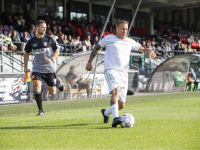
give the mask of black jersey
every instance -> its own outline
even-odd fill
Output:
[[[34,54],[33,68],[32,70],[33,72],[44,73],[55,73],[56,71],[55,66],[55,62],[52,62],[49,64],[46,63],[44,58],[50,58],[52,57],[54,53],[59,47],[58,43],[50,36],[46,35],[44,37],[40,38],[34,37],[30,39],[26,45],[25,50],[28,54],[29,53],[32,51]]]

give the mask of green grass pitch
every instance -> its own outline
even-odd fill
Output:
[[[124,149],[167,150],[171,149],[174,150],[200,150],[200,92],[191,92],[189,93],[164,94],[158,95],[135,96],[127,97],[127,102],[125,108],[119,111],[120,116],[124,113],[130,113],[134,116],[136,121],[134,126],[131,128],[122,128],[119,126],[116,128],[111,128],[112,118],[111,115],[109,124],[103,124],[103,118],[100,112],[101,108],[108,108],[110,102],[110,98],[100,99],[81,100],[71,101],[45,102],[43,105],[46,116],[40,117],[35,116],[37,113],[37,108],[36,103],[32,104],[13,105],[0,106],[0,149],[17,149],[21,150],[34,149],[74,149],[103,149],[101,150],[110,149],[116,150],[117,149]]]

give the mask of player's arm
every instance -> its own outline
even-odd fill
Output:
[[[156,54],[155,54],[153,49],[147,48],[145,48],[141,46],[139,50],[138,51],[147,55],[149,55],[149,58],[155,58],[156,56]]]
[[[29,57],[29,52],[28,54],[25,50],[24,57],[24,72],[27,73],[28,71],[28,67],[27,69]]]
[[[98,43],[97,46],[96,44],[90,55],[90,57],[86,66],[86,70],[91,71],[93,67],[92,66],[92,62],[95,57],[100,49],[101,49],[101,47]]]
[[[24,71],[25,73],[29,72],[28,65],[29,55],[32,49],[30,42],[28,40],[28,42],[25,47],[24,60]]]

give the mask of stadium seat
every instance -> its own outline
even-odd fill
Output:
[[[33,32],[30,33],[31,37],[34,37],[35,36]]]
[[[103,36],[104,37],[107,35],[104,31]]]
[[[31,38],[31,36],[29,32],[27,32],[27,37],[30,38]]]
[[[14,27],[13,26],[9,26],[10,31],[13,31],[14,29]]]
[[[9,31],[10,30],[8,26],[9,25],[4,25],[4,30],[8,30]]]
[[[94,29],[94,32],[98,34],[96,35],[99,35],[97,29]]]
[[[79,28],[77,28],[78,33],[80,36],[83,35],[82,30]]]
[[[4,31],[4,34],[6,37],[9,31]]]
[[[94,34],[94,30],[93,29],[89,29],[90,33]]]
[[[0,30],[0,35],[4,33],[2,32],[4,31]]]
[[[16,31],[17,33],[17,37],[21,38],[19,37],[21,37],[18,31]]]

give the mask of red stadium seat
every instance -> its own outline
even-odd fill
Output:
[[[82,30],[79,28],[77,28],[78,33],[79,35],[83,35]]]

